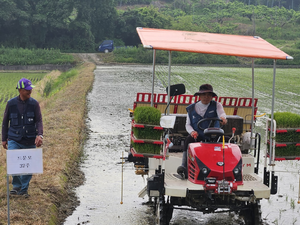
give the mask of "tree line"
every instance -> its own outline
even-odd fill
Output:
[[[65,52],[86,51],[95,51],[96,46],[106,39],[112,39],[120,45],[138,45],[140,41],[136,32],[136,27],[146,27],[220,33],[251,35],[258,35],[264,38],[291,40],[298,39],[300,32],[300,12],[296,10],[299,6],[299,1],[287,0],[192,0],[171,0],[161,1],[139,0],[25,0],[0,0],[0,46],[18,48],[51,48],[60,49]],[[143,4],[143,7],[128,7],[134,4]]]

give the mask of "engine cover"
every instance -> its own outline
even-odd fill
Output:
[[[190,143],[188,151],[188,178],[192,183],[205,185],[208,180],[212,181],[215,180],[216,182],[224,179],[227,181],[235,183],[238,185],[243,185],[242,174],[242,155],[239,147],[235,144],[226,143],[223,150],[223,143],[203,143]],[[224,149],[224,155],[222,154]]]

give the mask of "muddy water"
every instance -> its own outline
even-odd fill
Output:
[[[152,88],[148,85],[151,80],[151,67],[132,67],[128,68],[120,67],[106,67],[102,66],[95,69],[95,80],[92,91],[87,97],[89,110],[87,123],[90,129],[90,133],[84,149],[86,158],[82,166],[82,170],[85,174],[86,181],[83,186],[76,189],[80,204],[71,216],[66,220],[65,224],[137,224],[149,224],[148,214],[151,214],[150,209],[147,205],[142,204],[147,201],[137,197],[138,192],[144,187],[145,183],[142,177],[135,175],[133,164],[125,164],[123,169],[124,191],[122,200],[121,191],[122,169],[120,155],[129,148],[130,119],[128,108],[132,108],[136,93],[144,91],[150,92]]]
[[[130,118],[128,108],[132,108],[137,92],[151,92],[152,67],[148,66],[98,66],[95,72],[95,80],[92,92],[87,96],[89,109],[87,123],[90,129],[90,133],[84,149],[86,158],[81,168],[85,175],[85,184],[75,190],[80,202],[80,204],[71,216],[66,219],[64,225],[85,224],[112,224],[139,225],[154,224],[153,209],[147,203],[148,199],[138,198],[138,193],[147,183],[142,177],[135,175],[133,164],[129,163],[124,164],[122,177],[122,166],[120,159],[121,153],[129,149]],[[298,177],[297,173],[292,173],[281,172],[279,179],[279,194],[271,197],[271,200],[262,200],[262,216],[266,224],[300,224],[298,217],[300,208],[297,203]],[[185,224],[189,225],[196,224],[242,224],[241,220],[234,214],[225,213],[204,215],[198,212],[175,210],[170,224]],[[280,170],[296,172],[299,167],[299,163],[283,162],[279,164]],[[154,92],[165,92],[158,81]],[[123,195],[121,195],[122,183],[123,176]]]

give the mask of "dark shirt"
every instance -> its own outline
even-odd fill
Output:
[[[8,139],[9,119],[8,105],[7,103],[5,110],[3,118],[2,129],[2,141],[7,141]],[[38,103],[36,108],[35,106],[35,122],[37,131],[37,135],[43,135],[43,129],[42,116],[39,104]],[[17,104],[20,114],[23,114],[25,109],[26,109],[26,105],[28,101],[29,100],[23,101],[20,98],[20,96],[17,97],[18,102]],[[33,145],[35,141],[36,140],[27,140],[23,138],[20,142],[20,144],[29,145]]]

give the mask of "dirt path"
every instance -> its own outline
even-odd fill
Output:
[[[99,54],[101,53],[73,53],[74,56],[79,58],[84,62],[91,62],[97,65],[99,65],[103,64],[103,60],[102,62],[101,58]]]

